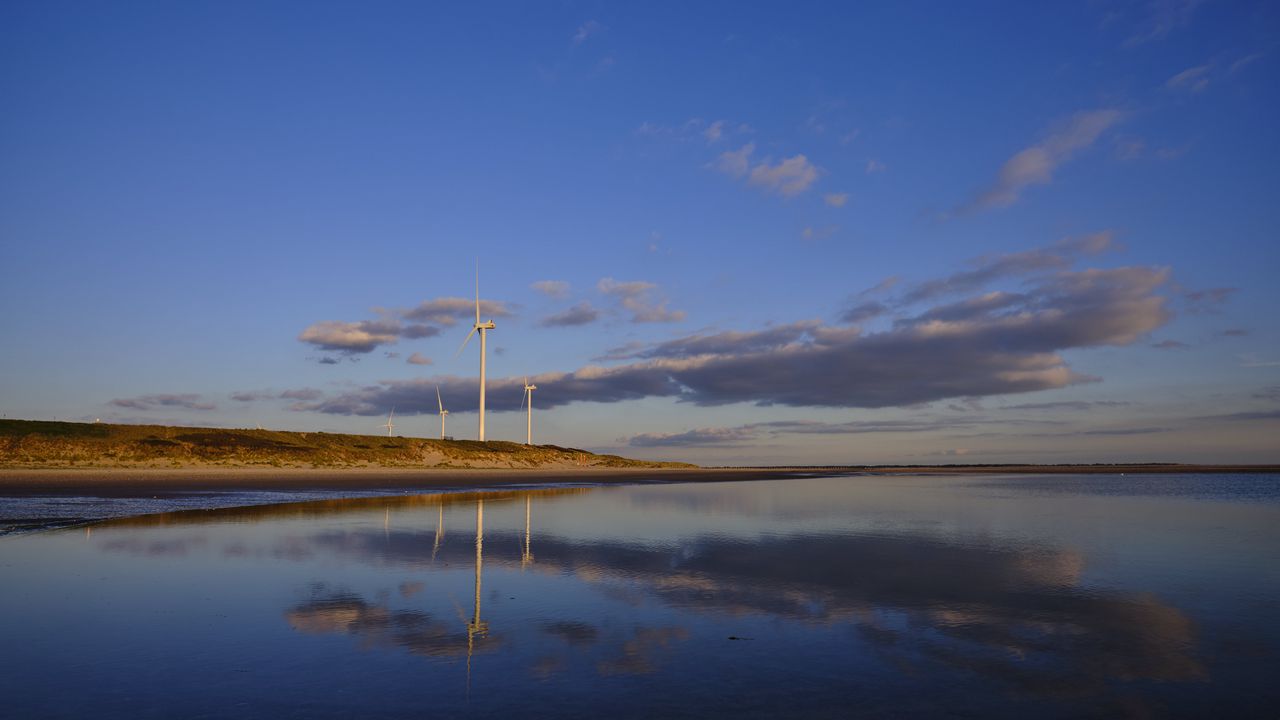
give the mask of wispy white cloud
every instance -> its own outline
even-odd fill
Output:
[[[1182,294],[1186,309],[1189,314],[1217,314],[1221,312],[1221,308],[1238,292],[1238,288],[1232,287],[1216,287],[1199,290],[1184,290]]]
[[[672,133],[672,128],[646,121],[639,126],[635,130],[636,135],[644,137],[655,137]]]
[[[900,300],[904,305],[977,290],[991,283],[1009,278],[1065,269],[1082,257],[1103,253],[1115,247],[1113,231],[1105,230],[1090,235],[1064,238],[1045,248],[1035,248],[1019,252],[979,257],[971,261],[972,269],[964,270],[920,283],[906,290]]]
[[[407,358],[406,362],[410,364],[422,366],[432,365],[433,363],[432,359],[418,352],[414,352]]]
[[[152,394],[128,398],[115,398],[108,403],[113,406],[147,411],[163,408],[179,408],[203,411],[213,410],[217,408],[215,403],[205,401],[200,394]]]
[[[872,174],[886,171],[888,167],[885,163],[875,159],[869,159],[864,170],[866,174]]]
[[[567,281],[555,280],[542,280],[530,284],[532,289],[549,297],[558,299],[562,299],[568,296],[570,285]]]
[[[1210,85],[1209,72],[1212,65],[1206,64],[1189,68],[1169,78],[1165,84],[1167,88],[1174,90],[1182,90],[1197,93],[1204,91]]]
[[[433,300],[424,301],[413,307],[405,310],[392,311],[407,320],[451,326],[461,319],[474,318],[475,302],[474,298],[444,297]],[[480,300],[481,313],[487,317],[510,317],[511,312],[505,303],[491,300]]]
[[[748,184],[785,197],[793,197],[806,191],[817,181],[821,171],[802,154],[781,160],[775,164],[768,158],[753,164],[751,158],[755,150],[755,143],[748,143],[737,150],[722,152],[712,164],[715,169],[734,178],[745,178]]]
[[[1113,108],[1078,113],[1070,118],[1061,128],[1049,135],[1045,139],[1018,152],[1003,165],[995,182],[970,203],[957,209],[961,212],[1011,206],[1028,186],[1051,183],[1054,171],[1078,152],[1090,146],[1108,129],[1123,120],[1123,113]]]
[[[702,428],[676,433],[642,433],[625,440],[631,447],[703,447],[708,446],[731,447],[750,445],[756,438],[757,434],[752,428],[744,427],[733,428],[724,427],[720,428]]]
[[[725,151],[719,155],[713,164],[716,169],[725,174],[735,178],[739,178],[747,174],[749,169],[750,157],[755,149],[755,144],[750,142],[735,151]]]
[[[1115,145],[1115,153],[1117,158],[1121,160],[1128,161],[1136,160],[1142,157],[1146,149],[1146,143],[1144,139],[1137,137],[1127,137],[1117,139]]]
[[[1272,360],[1264,359],[1256,353],[1243,353],[1237,356],[1239,361],[1240,367],[1247,368],[1261,368],[1280,367],[1280,360]]]
[[[472,318],[475,310],[474,298],[444,297],[424,301],[413,307],[396,309],[373,308],[379,319],[352,322],[340,321],[320,321],[304,329],[297,339],[324,350],[339,353],[349,358],[355,355],[369,353],[380,346],[394,344],[400,339],[419,339],[439,335],[441,326],[453,326],[458,320]],[[479,306],[486,317],[506,317],[512,315],[505,303],[482,299]],[[318,359],[321,364],[335,364],[339,361],[330,356]]]
[[[583,301],[564,311],[544,318],[539,324],[545,327],[565,327],[585,325],[596,321],[599,317],[599,312],[589,302]]]
[[[588,20],[579,26],[572,39],[574,45],[580,45],[590,38],[606,29],[602,24],[594,20]]]
[[[663,138],[684,142],[699,140],[712,145],[728,140],[735,135],[749,135],[755,131],[749,124],[736,122],[726,119],[708,121],[700,117],[692,117],[679,124],[665,124],[646,121],[636,128],[635,134],[642,137]]]
[[[1151,41],[1161,39],[1175,30],[1188,25],[1194,12],[1204,0],[1150,0],[1146,5],[1146,12],[1137,29],[1124,43],[1124,47],[1135,47]]]
[[[617,298],[623,307],[631,313],[631,321],[637,323],[651,323],[678,322],[685,319],[686,313],[681,310],[667,310],[668,300],[657,295],[657,285],[643,281],[619,281],[607,277],[598,281],[597,288],[600,293]]]
[[[399,323],[387,320],[370,320],[355,322],[331,321],[321,321],[306,328],[298,337],[300,341],[314,345],[325,350],[348,353],[366,353],[383,344],[397,343],[401,327]]]
[[[747,183],[786,197],[791,197],[802,193],[810,188],[819,176],[819,169],[801,153],[772,165],[766,160],[752,167]]]
[[[1239,72],[1248,66],[1259,60],[1265,56],[1266,52],[1256,52],[1240,58],[1232,63],[1228,69],[1228,74],[1233,75]]]
[[[806,240],[820,240],[828,238],[838,231],[839,226],[835,225],[817,226],[806,226],[801,233],[802,238]]]
[[[725,121],[721,120],[717,120],[709,125],[702,133],[709,143],[716,143],[721,139],[724,132]]]
[[[842,207],[846,205],[850,197],[848,193],[828,193],[823,196],[824,203],[832,207]]]
[[[1189,152],[1191,148],[1190,144],[1173,147],[1165,147],[1157,149],[1154,154],[1158,159],[1168,161],[1176,160]]]

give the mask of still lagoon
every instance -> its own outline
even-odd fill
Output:
[[[1280,702],[1280,475],[820,477],[765,481],[567,488],[334,500],[149,515],[0,538],[0,716],[11,717],[676,717],[1277,717]]]

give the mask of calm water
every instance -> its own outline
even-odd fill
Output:
[[[836,478],[380,498],[168,514],[0,539],[0,717],[380,717],[384,716],[839,717],[1277,717],[1280,703],[1280,477],[1274,476]]]

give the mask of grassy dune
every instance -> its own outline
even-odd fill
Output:
[[[19,468],[58,467],[309,467],[494,468],[625,468],[694,467],[683,463],[647,462],[550,445],[531,445],[499,441],[486,442],[267,430],[73,423],[0,419],[0,467]]]

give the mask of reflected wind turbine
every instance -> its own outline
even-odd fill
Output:
[[[476,551],[474,587],[475,591],[473,606],[474,610],[473,619],[467,623],[467,682],[468,694],[470,689],[471,662],[476,636],[483,638],[487,636],[489,628],[488,623],[481,620],[481,596],[483,553],[483,500],[479,499],[477,503],[476,516],[476,532],[475,547]]]
[[[521,564],[522,570],[532,563],[534,558],[530,548],[531,534],[530,528],[531,508],[531,495],[526,494],[525,499],[525,528],[524,545],[521,557]]]
[[[486,345],[487,331],[495,329],[496,325],[492,320],[481,323],[480,315],[480,300],[478,284],[478,263],[477,261],[476,284],[475,324],[454,357],[458,357],[476,331],[480,332],[480,379],[478,440],[482,442],[485,440],[485,423],[486,373]]]

